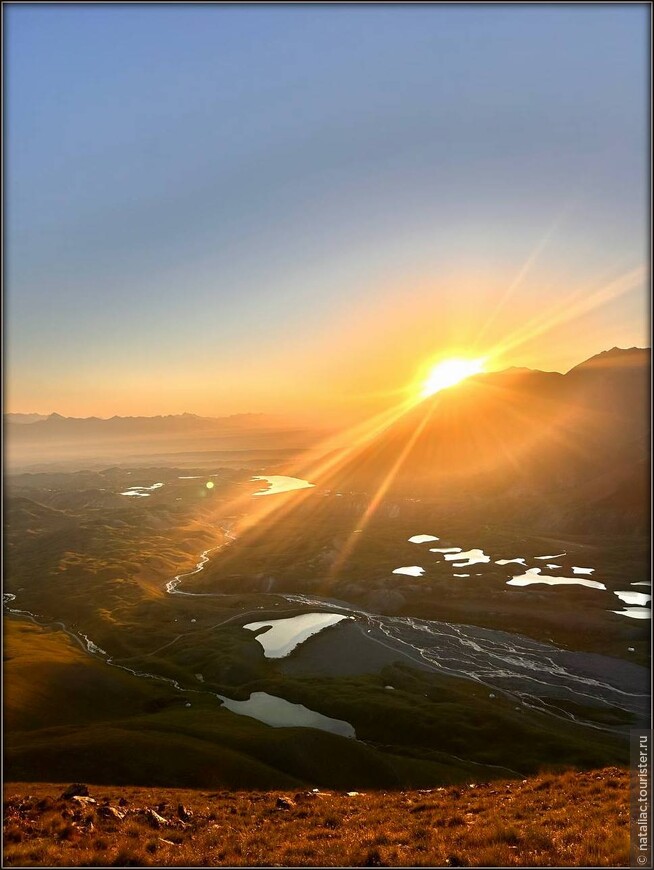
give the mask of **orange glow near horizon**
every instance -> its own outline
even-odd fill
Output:
[[[472,375],[481,373],[484,369],[486,360],[482,358],[471,360],[454,358],[445,360],[433,366],[423,384],[421,394],[424,399],[444,389],[454,386]]]

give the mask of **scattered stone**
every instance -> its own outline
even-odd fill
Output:
[[[145,812],[146,817],[149,823],[152,827],[157,828],[168,825],[168,821],[160,815],[155,811],[148,808]]]
[[[69,786],[61,795],[62,799],[68,800],[74,797],[85,796],[89,797],[89,792],[88,788],[85,784],[75,783]]]
[[[183,805],[184,804],[179,804],[177,810],[178,817],[185,822],[189,821],[193,814],[191,810]]]
[[[348,797],[360,796],[361,793],[357,791],[350,791],[346,793]]]
[[[170,840],[163,838],[159,837],[158,839],[162,842],[168,845],[174,846],[178,846],[182,844],[176,843]]]
[[[118,821],[122,821],[126,814],[125,812],[116,808],[112,806],[104,806],[104,805],[98,808],[98,815],[104,818],[112,819]]]
[[[129,802],[126,798],[122,797],[121,797],[118,802],[119,806],[125,806],[129,804]]]
[[[292,799],[284,797],[278,797],[276,803],[276,808],[279,809],[289,810],[295,807],[295,803]]]
[[[82,806],[96,805],[97,801],[93,798],[88,796],[82,796],[74,795],[70,800]]]

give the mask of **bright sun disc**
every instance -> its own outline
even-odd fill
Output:
[[[483,359],[470,360],[460,359],[452,359],[441,362],[433,367],[423,384],[421,395],[426,398],[441,390],[452,386],[473,375],[483,371]]]

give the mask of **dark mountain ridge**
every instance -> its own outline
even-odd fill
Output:
[[[427,398],[355,453],[328,483],[356,490],[376,491],[384,480],[388,482],[387,494],[458,503],[468,501],[517,515],[536,511],[566,525],[586,526],[594,520],[644,528],[647,522],[647,504],[650,432],[649,413],[650,349],[613,349],[589,359],[564,374],[518,369],[481,374]]]

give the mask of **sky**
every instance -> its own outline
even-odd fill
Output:
[[[5,411],[75,415],[272,412],[330,415],[375,413],[419,381],[431,362],[452,356],[485,357],[490,369],[515,365],[562,371],[609,347],[650,346],[648,305],[649,4],[284,6],[31,4],[5,4]]]

